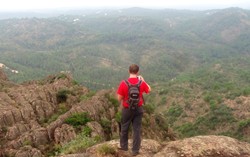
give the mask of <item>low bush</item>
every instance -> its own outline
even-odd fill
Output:
[[[241,131],[245,128],[248,127],[250,127],[250,119],[246,119],[248,120],[243,120],[239,122],[238,127],[239,125],[238,130]]]
[[[88,114],[87,112],[83,112],[81,113],[76,113],[72,115],[66,119],[65,118],[65,123],[66,123],[75,127],[81,126],[86,124],[87,122],[91,121],[91,119]]]
[[[115,155],[116,154],[116,150],[113,146],[106,144],[101,145],[98,149],[99,150],[97,150],[100,155],[110,155],[108,154],[112,155]]]
[[[62,89],[58,91],[56,95],[57,101],[59,103],[66,102],[68,97],[68,93],[69,94],[72,92],[66,89]]]
[[[143,109],[149,114],[153,114],[156,108],[157,107],[153,104],[145,104],[147,105],[143,105]]]
[[[69,154],[85,152],[88,147],[92,146],[100,141],[97,141],[93,138],[86,136],[86,132],[82,132],[81,134],[77,135],[77,137],[73,140],[68,143],[65,144],[57,151],[61,154]]]

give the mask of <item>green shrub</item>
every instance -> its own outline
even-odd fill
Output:
[[[173,106],[170,106],[169,110],[167,110],[164,114],[165,117],[166,115],[167,120],[170,125],[174,125],[172,124],[178,119],[176,118],[180,117],[183,112],[183,110],[181,106],[177,105],[176,106],[173,102]]]
[[[111,132],[111,121],[109,119],[105,118],[101,119],[101,122],[100,123],[103,128],[105,132]]]
[[[244,91],[241,93],[245,96],[246,96],[250,95],[250,88],[246,88],[242,90]]]
[[[241,131],[245,128],[248,127],[250,127],[250,119],[245,120],[241,121],[240,121],[238,125],[239,125],[238,130]]]
[[[79,85],[79,84],[76,80],[72,80],[72,84],[75,85]]]
[[[100,155],[110,155],[108,154],[115,155],[116,154],[116,150],[113,146],[106,144],[101,145],[99,148],[98,146],[98,150],[97,150]]]
[[[24,140],[22,144],[24,145],[22,146],[32,145],[32,141],[28,139]]]
[[[215,130],[216,128],[216,126],[221,125],[228,123],[234,122],[235,120],[232,113],[232,109],[223,104],[219,104],[221,105],[214,105],[212,109],[211,109],[209,113],[202,117],[200,117],[196,120],[195,125],[200,125],[208,129]]]
[[[59,103],[66,102],[67,98],[68,98],[68,94],[72,93],[68,90],[66,89],[62,89],[58,91],[56,95],[57,101]]]
[[[88,137],[90,136],[92,131],[91,128],[90,128],[87,126],[85,126],[82,130],[83,134]]]
[[[60,103],[62,104],[59,104],[58,110],[58,114],[63,114],[67,112],[68,110],[68,109],[65,103]]]
[[[163,96],[158,104],[160,106],[161,105],[165,105],[166,103],[166,98],[167,100],[166,96]]]
[[[57,78],[59,79],[63,79],[67,78],[67,75],[63,73],[59,73],[61,74],[58,74]]]
[[[216,111],[217,105],[215,100],[211,100],[210,103],[210,110],[214,111],[215,109]]]
[[[112,124],[110,120],[106,118],[102,118],[104,119],[101,119],[100,123],[104,131],[105,140],[110,140],[112,135],[111,128],[111,124]]]
[[[167,112],[167,116],[175,117],[179,117],[183,112],[183,110],[181,106],[177,105],[178,106],[171,106]]]
[[[182,136],[187,137],[199,135],[203,135],[208,133],[212,130],[216,130],[217,126],[222,125],[227,125],[230,123],[235,122],[235,118],[234,118],[232,113],[232,109],[223,104],[219,104],[219,105],[216,104],[212,101],[210,105],[211,110],[205,115],[197,118],[195,122],[193,123],[186,123],[182,125],[175,128]],[[244,125],[242,122],[241,126],[244,126],[245,122]]]
[[[89,99],[92,97],[97,93],[93,91],[88,92],[87,94],[83,95],[80,97],[80,101],[88,100]]]
[[[91,121],[91,119],[88,114],[87,112],[84,112],[80,113],[76,113],[72,115],[66,119],[65,120],[66,123],[75,127],[81,126],[86,124],[87,122]]]
[[[119,106],[119,101],[115,98],[109,94],[105,94],[105,96],[113,106],[117,109]]]
[[[1,127],[0,131],[4,133],[7,133],[8,130],[7,127],[3,126],[5,127]]]
[[[169,93],[169,89],[162,89],[159,91],[159,95],[165,95]]]
[[[186,123],[182,125],[177,127],[176,130],[184,137],[189,137],[194,136],[200,134],[199,130],[196,125],[195,125],[191,123]]]
[[[147,105],[143,105],[143,109],[149,114],[153,114],[156,108],[157,107],[153,104],[145,104]]]
[[[234,100],[235,98],[240,96],[241,94],[242,96],[242,91],[240,89],[236,89],[234,90],[229,92],[226,96],[227,100],[228,99]]]
[[[75,140],[70,141],[70,142],[63,145],[58,152],[62,154],[69,154],[85,152],[88,147],[92,146],[98,142],[97,140],[96,142],[94,138],[91,138],[85,135],[85,132],[80,133],[82,134],[77,135],[77,138],[76,136]]]
[[[103,137],[102,137],[98,135],[93,137],[94,141],[99,142],[103,141]]]
[[[50,118],[46,119],[43,119],[45,120],[40,123],[48,123],[43,125],[46,126],[48,124],[49,124],[54,121],[61,115],[67,112],[68,110],[68,109],[65,103],[63,103],[59,104],[59,106],[57,112],[53,114]]]
[[[118,111],[115,116],[116,123],[117,122],[121,122],[121,116],[122,118],[121,113],[121,111]]]

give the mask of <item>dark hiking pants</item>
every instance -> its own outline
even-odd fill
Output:
[[[132,152],[139,152],[139,151],[141,144],[141,129],[143,112],[143,108],[141,107],[140,107],[135,110],[131,110],[128,108],[123,108],[122,111],[121,128],[120,145],[123,150],[128,150],[128,137],[129,127],[132,122],[133,134],[133,139]]]

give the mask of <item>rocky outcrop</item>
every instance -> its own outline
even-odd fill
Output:
[[[241,142],[235,139],[229,137],[223,136],[196,136],[198,137],[189,138],[178,141],[173,141],[166,144],[162,150],[158,153],[153,156],[158,157],[167,156],[172,157],[177,157],[181,156],[186,157],[235,157],[250,157],[250,144],[245,142]]]
[[[153,140],[147,139],[142,140],[142,143],[139,155],[136,156],[141,157],[250,157],[250,143],[241,142],[235,139],[229,137],[223,136],[198,136],[196,137],[188,138],[181,140],[161,143]],[[118,149],[120,141],[116,140],[111,141],[96,145],[87,149],[87,152],[83,154],[75,154],[60,156],[63,157],[88,157],[86,156],[93,157],[131,157],[131,151],[122,151]],[[102,151],[102,147],[109,147],[109,150],[113,149],[115,151],[110,151],[108,152]],[[132,141],[130,139],[129,144],[130,149]]]
[[[3,82],[5,89],[4,91],[0,91],[0,129],[0,138],[1,142],[0,151],[2,156],[10,154],[12,156],[41,156],[50,147],[51,143],[55,142],[54,136],[56,128],[60,128],[63,123],[60,123],[51,127],[51,118],[58,114],[64,114],[59,110],[65,110],[64,113],[80,101],[77,96],[86,94],[89,91],[83,87],[73,85],[73,81],[70,75],[62,74],[48,77],[46,80],[29,82],[21,85],[5,86],[9,82]],[[57,93],[63,90],[69,91],[66,102],[58,103]],[[61,133],[69,134],[69,130],[65,129],[61,129]],[[66,140],[58,137],[56,142],[62,143]],[[66,141],[76,136],[73,135],[68,139]],[[73,95],[75,91],[77,94]]]

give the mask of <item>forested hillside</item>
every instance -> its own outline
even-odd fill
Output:
[[[61,71],[69,71],[77,82],[93,90],[116,88],[120,80],[126,78],[129,64],[136,63],[141,66],[141,73],[154,89],[152,94],[146,98],[147,102],[147,109],[159,112],[168,118],[169,125],[182,137],[186,137],[201,134],[219,134],[232,136],[249,142],[250,116],[249,98],[250,92],[250,11],[237,8],[231,8],[220,10],[194,11],[180,10],[154,10],[135,8],[120,10],[103,10],[85,13],[80,11],[74,15],[63,15],[47,18],[16,18],[0,20],[0,63],[10,68],[5,70],[10,80],[17,82],[39,79],[51,74],[57,73]],[[13,73],[10,69],[16,69],[19,73]]]
[[[64,15],[53,18],[29,18],[0,20],[0,38],[1,42],[0,49],[1,56],[0,61],[7,66],[19,71],[18,75],[9,75],[10,79],[19,82],[27,80],[37,79],[59,71],[70,71],[79,83],[91,83],[86,86],[97,89],[114,87],[118,81],[126,76],[127,68],[130,63],[138,63],[142,68],[142,74],[151,82],[168,81],[186,72],[195,71],[201,67],[213,64],[218,62],[222,59],[232,59],[248,54],[249,46],[250,22],[249,11],[236,8],[231,8],[223,10],[197,11],[157,10],[152,10],[134,8],[130,9],[115,11],[102,11],[91,14],[83,15]]]

